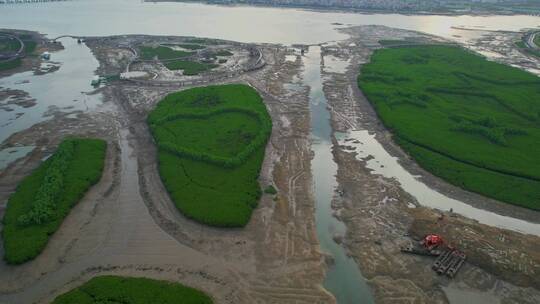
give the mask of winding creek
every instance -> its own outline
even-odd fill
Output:
[[[480,27],[493,30],[516,30],[540,25],[540,17],[524,16],[410,16],[390,14],[373,14],[327,13],[289,9],[209,6],[196,4],[148,3],[132,0],[110,1],[96,0],[13,5],[0,7],[0,27],[36,30],[53,37],[65,34],[84,35],[146,34],[165,35],[188,35],[228,39],[243,42],[265,42],[286,44],[301,43],[311,44],[344,39],[345,35],[335,30],[334,21],[349,25],[376,24],[421,31],[466,43],[478,37],[479,33],[459,29],[456,27]],[[320,47],[312,46],[303,58],[304,70],[302,80],[310,89],[311,134],[314,157],[312,161],[313,186],[316,206],[317,233],[322,250],[332,256],[334,263],[329,270],[324,284],[327,289],[335,295],[339,303],[373,303],[369,289],[355,262],[332,237],[344,234],[345,226],[333,216],[330,203],[335,192],[337,166],[332,157],[332,134],[326,100],[322,88]],[[0,87],[23,90],[37,100],[37,105],[29,108],[18,108],[12,112],[1,112],[0,142],[15,133],[51,117],[46,115],[51,108],[67,111],[92,111],[100,108],[101,95],[89,95],[85,93],[91,90],[90,81],[99,63],[86,46],[77,44],[74,39],[66,38],[61,40],[66,49],[52,54],[52,60],[60,65],[60,70],[43,75],[35,75],[31,71],[0,79]],[[358,145],[349,141],[346,145],[354,145],[359,158],[374,156],[366,164],[376,174],[395,179],[423,205],[443,210],[451,208],[456,212],[486,224],[540,236],[540,225],[477,208],[443,195],[427,186],[407,171],[386,151],[373,135],[364,130],[356,130],[338,136],[340,143],[349,138],[358,139]],[[27,147],[18,152],[0,151],[0,170],[11,161],[29,152]],[[16,113],[22,113],[19,119],[14,119]],[[23,18],[29,14],[36,18]],[[330,59],[325,65],[333,65]]]
[[[366,130],[355,130],[345,134],[339,134],[339,144],[354,147],[357,159],[365,159],[370,156],[366,166],[375,174],[379,174],[388,178],[396,179],[405,190],[410,194],[415,197],[419,204],[432,208],[444,211],[448,211],[451,207],[454,212],[476,220],[481,223],[507,229],[529,234],[540,235],[540,224],[501,215],[483,209],[477,208],[442,194],[429,187],[420,180],[402,167],[399,163],[397,158],[390,155],[375,138],[375,134],[371,134]]]

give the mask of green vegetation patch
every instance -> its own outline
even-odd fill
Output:
[[[379,50],[375,52],[370,63],[363,66],[357,83],[373,105],[384,124],[392,130],[398,143],[416,159],[424,168],[458,186],[496,199],[536,210],[540,209],[540,132],[540,78],[534,75],[512,67],[488,61],[481,57],[457,47],[441,46],[410,46]]]
[[[515,43],[516,47],[521,48],[527,48],[527,46],[525,42],[521,40],[516,42]]]
[[[177,50],[173,50],[172,48],[164,46],[151,47],[149,46],[141,46],[139,49],[141,58],[147,60],[151,60],[157,57],[159,60],[163,60],[172,59],[190,56],[194,54],[193,52],[189,52]]]
[[[185,43],[194,44],[211,45],[215,45],[220,43],[219,41],[211,39],[199,38],[191,38],[185,40]]]
[[[2,36],[0,39],[0,53],[9,54],[14,55],[20,48],[20,43],[17,39],[12,39]],[[0,71],[10,70],[21,66],[22,62],[22,58],[18,58],[14,60],[4,61],[6,60],[0,61]],[[25,53],[30,55],[35,51],[37,44],[32,38],[31,36],[24,35],[20,37],[25,45]]]
[[[7,70],[19,67],[20,66],[22,62],[20,58],[19,58],[10,61],[0,62],[0,71]]]
[[[539,47],[540,47],[540,32],[536,34],[534,39],[534,43]]]
[[[52,304],[103,304],[108,303],[137,304],[152,304],[156,303],[165,304],[174,304],[178,303],[187,304],[210,304],[214,302],[204,293],[196,289],[190,288],[178,283],[142,278],[136,278],[113,276],[100,276],[93,278],[81,286],[57,297]]]
[[[392,46],[414,45],[418,45],[420,43],[410,40],[379,40],[379,44],[380,44],[383,46],[391,47]]]
[[[205,46],[198,44],[181,44],[177,45],[185,49],[194,50],[198,50],[206,48]]]
[[[277,190],[276,189],[273,185],[271,185],[267,186],[264,190],[264,193],[273,195],[277,194]]]
[[[196,50],[205,49],[206,47],[206,46],[198,44],[193,44],[183,43],[185,44],[179,43],[181,44],[163,44],[163,46],[170,47],[180,47],[184,49],[191,50]]]
[[[201,63],[193,61],[179,60],[172,61],[168,61],[163,64],[170,70],[182,70],[184,75],[192,76],[193,75],[197,75],[202,72],[207,71],[214,68],[218,66],[217,64],[209,63]]]
[[[19,50],[21,46],[19,41],[15,39],[12,39],[1,35],[0,40],[0,53],[11,53],[15,52]]]
[[[71,209],[83,196],[90,187],[99,181],[103,169],[106,146],[104,141],[96,139],[74,139],[65,139],[53,155],[45,161],[29,176],[25,178],[17,188],[16,192],[10,196],[3,220],[4,227],[2,233],[5,251],[5,260],[12,264],[19,264],[32,259],[39,255],[46,245],[50,237],[58,228]]]
[[[224,227],[242,227],[249,221],[252,211],[256,206],[261,192],[257,179],[264,156],[265,147],[273,125],[259,94],[251,87],[244,85],[224,85],[195,88],[171,94],[162,100],[148,118],[148,122],[159,149],[159,169],[162,180],[177,208],[188,217],[208,225]]]
[[[23,41],[25,45],[25,50],[24,50],[26,54],[30,54],[34,53],[35,50],[37,46],[37,43],[35,41],[31,40],[23,40]]]
[[[221,56],[226,57],[231,56],[234,54],[228,50],[218,50],[210,53],[211,57]]]
[[[516,47],[520,49],[522,52],[533,56],[540,57],[540,49],[530,48],[524,40],[519,40],[521,41],[515,42]],[[535,36],[535,43],[537,43],[536,40],[540,36],[536,35],[538,36]]]

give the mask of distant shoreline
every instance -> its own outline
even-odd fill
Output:
[[[185,0],[143,0],[146,2],[169,2],[190,3],[194,3],[217,6],[228,7],[256,7],[300,9],[310,11],[322,12],[343,13],[374,14],[395,14],[413,16],[438,15],[439,16],[515,16],[519,15],[536,16],[540,16],[540,13],[531,13],[508,11],[493,10],[479,11],[454,11],[450,10],[434,11],[404,11],[381,9],[372,9],[349,7],[333,7],[318,5],[273,4],[253,3],[246,4],[236,3],[220,3],[209,1]]]

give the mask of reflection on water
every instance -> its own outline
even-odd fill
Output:
[[[0,172],[8,166],[8,165],[16,160],[25,156],[32,151],[35,147],[33,146],[20,146],[18,147],[11,147],[0,150]]]
[[[239,6],[227,7],[188,3],[155,3],[138,0],[79,0],[81,1],[54,2],[39,4],[1,6],[2,18],[0,18],[0,27],[38,30],[54,37],[66,34],[94,36],[121,34],[190,35],[234,40],[244,42],[261,42],[291,44],[298,43],[313,44],[347,38],[344,34],[339,33],[333,29],[350,25],[381,25],[424,32],[452,39],[463,40],[478,36],[477,32],[460,30],[452,27],[480,28],[487,30],[518,30],[522,28],[534,28],[540,24],[540,17],[530,16],[413,16],[394,14],[364,14],[306,11],[306,10]],[[336,22],[344,24],[343,26],[331,25]]]
[[[358,130],[345,134],[341,134],[338,138],[339,144],[354,147],[358,159],[363,159],[370,156],[374,157],[367,161],[367,167],[373,170],[373,173],[396,179],[404,190],[414,196],[421,205],[445,211],[448,211],[451,207],[454,212],[479,221],[481,223],[489,225],[532,234],[536,235],[540,235],[540,225],[522,220],[500,215],[495,213],[474,207],[457,200],[448,197],[430,188],[407,171],[400,165],[397,158],[390,155],[375,138],[375,134],[369,134],[367,130]]]
[[[317,233],[321,248],[324,252],[332,256],[334,262],[328,271],[323,286],[335,296],[339,304],[373,303],[371,293],[354,260],[347,255],[343,247],[334,241],[335,236],[344,237],[346,226],[332,215],[331,202],[335,192],[337,184],[335,176],[337,172],[337,164],[333,161],[332,148],[332,129],[330,123],[330,114],[327,108],[327,102],[322,89],[320,47],[310,47],[308,52],[304,58],[304,67],[303,80],[304,84],[310,87],[310,103],[312,148],[314,155],[312,162],[312,170],[316,209],[316,217]]]
[[[42,75],[34,75],[33,71],[18,73],[8,77],[0,78],[0,87],[25,91],[29,93],[30,97],[36,99],[37,105],[27,108],[11,105],[13,111],[9,112],[0,110],[0,119],[3,123],[0,129],[0,143],[15,132],[23,130],[37,123],[48,119],[47,112],[55,109],[68,111],[79,110],[88,110],[94,108],[102,102],[100,94],[88,95],[84,93],[93,90],[90,84],[98,63],[88,48],[83,44],[77,44],[75,39],[67,38],[60,40],[66,49],[58,52],[52,53],[51,60],[60,64],[60,70]],[[43,63],[47,66],[52,63]]]

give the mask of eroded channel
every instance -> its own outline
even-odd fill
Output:
[[[368,303],[374,303],[372,296],[365,279],[362,275],[354,259],[348,256],[344,248],[334,240],[345,235],[345,225],[335,217],[331,206],[331,202],[336,190],[337,183],[336,179],[337,165],[334,161],[332,151],[332,142],[333,132],[330,123],[330,115],[326,98],[323,91],[323,84],[321,76],[321,51],[319,46],[312,46],[303,58],[304,68],[303,77],[303,83],[310,88],[310,102],[312,150],[314,154],[312,161],[313,190],[315,200],[317,233],[321,248],[325,253],[331,255],[332,261],[324,282],[324,287],[334,295],[339,304]]]
[[[375,134],[371,134],[366,130],[355,130],[345,134],[338,134],[339,144],[353,147],[357,158],[367,160],[367,166],[375,174],[379,174],[388,178],[396,179],[404,190],[414,196],[419,204],[424,206],[443,211],[449,211],[450,209],[454,212],[488,225],[534,235],[540,235],[540,224],[534,223],[474,207],[458,200],[449,197],[429,187],[415,176],[409,172],[399,163],[398,158],[391,156],[375,138]]]

